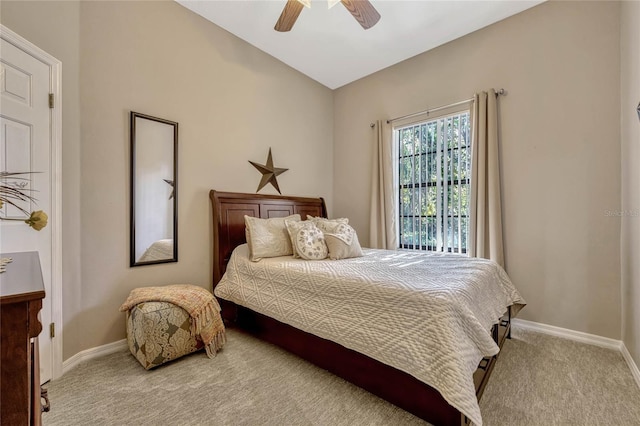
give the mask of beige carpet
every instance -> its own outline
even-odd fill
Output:
[[[282,350],[232,329],[228,331],[228,346],[212,361],[201,351],[151,371],[145,371],[127,350],[83,363],[48,386],[52,409],[42,417],[45,425],[364,425],[426,425],[423,421],[368,393]],[[640,393],[623,358],[617,352],[515,329],[513,339],[506,343],[480,405],[485,425],[550,425],[640,425]]]

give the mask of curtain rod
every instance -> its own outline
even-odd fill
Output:
[[[414,113],[399,117],[394,118],[386,121],[388,123],[402,119],[409,118],[420,115],[426,114],[437,111],[456,106],[473,101],[475,98],[472,98],[446,105],[437,107]],[[506,90],[502,88],[496,91],[496,96],[502,95],[506,95]],[[371,127],[376,126],[372,122]]]

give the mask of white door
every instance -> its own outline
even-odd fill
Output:
[[[27,211],[44,210],[48,215],[52,215],[51,126],[51,116],[49,104],[50,82],[50,67],[46,64],[8,42],[2,38],[0,48],[0,170],[7,172],[32,172],[21,177],[26,179],[6,178],[4,183],[28,190],[36,201],[32,202],[26,201],[20,205]],[[1,220],[0,225],[0,253],[34,251],[39,253],[46,295],[40,315],[43,331],[39,336],[41,379],[43,383],[52,378],[52,341],[49,331],[49,326],[52,321],[52,227],[48,226],[38,232],[21,221]],[[28,217],[17,208],[5,204],[0,212],[3,218],[24,219]]]

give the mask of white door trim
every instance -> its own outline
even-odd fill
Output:
[[[62,375],[63,324],[62,309],[62,223],[61,219],[62,211],[62,112],[61,81],[62,63],[57,59],[17,34],[0,23],[0,38],[4,40],[49,66],[50,84],[50,91],[54,96],[54,108],[50,109],[51,137],[50,166],[51,215],[48,222],[51,229],[51,252],[52,256],[51,287],[51,305],[52,320],[55,324],[55,337],[52,341],[52,378],[56,379]],[[43,324],[43,333],[48,333],[49,324]]]

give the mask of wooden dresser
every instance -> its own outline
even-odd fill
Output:
[[[41,424],[39,365],[37,338],[42,329],[38,314],[42,307],[42,300],[45,296],[44,286],[38,253],[34,252],[0,254],[1,258],[10,257],[14,261],[6,266],[6,271],[0,274],[0,390],[0,424],[15,426]]]

